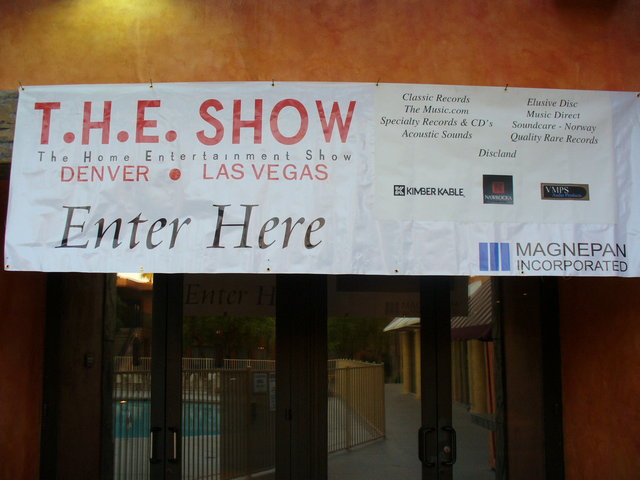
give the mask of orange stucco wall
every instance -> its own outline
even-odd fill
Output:
[[[640,279],[571,279],[560,282],[563,393],[566,464],[567,479],[602,479],[628,480],[637,479],[640,471],[640,321]]]
[[[444,2],[417,0],[218,0],[23,0],[0,2],[0,90],[15,90],[20,82],[26,85],[57,84],[198,81],[341,81],[429,83],[619,90],[640,90],[640,8],[635,0],[451,0]],[[638,357],[638,336],[632,329],[630,304],[640,298],[625,297],[618,309],[627,308],[614,323],[605,322],[609,296],[619,298],[613,286],[624,285],[627,293],[634,283],[586,281],[601,299],[594,310],[580,310],[594,318],[594,328],[584,328],[579,317],[567,316],[572,310],[581,282],[563,284],[563,326],[566,336],[563,344],[567,418],[566,432],[568,479],[624,477],[586,476],[580,469],[606,456],[601,465],[629,465],[628,452],[640,458],[637,441],[620,446],[614,438],[634,421],[618,402],[629,402],[633,391],[633,372],[613,367],[624,359],[628,368]],[[39,337],[34,338],[31,352],[39,351]],[[588,378],[591,364],[601,374]]]
[[[19,82],[26,84],[109,83],[128,82],[208,81],[271,80],[397,82],[519,86],[624,90],[638,89],[637,77],[640,60],[640,10],[635,0],[451,0],[443,3],[420,0],[275,0],[23,0],[0,3],[0,43],[2,50],[0,89],[16,89]]]

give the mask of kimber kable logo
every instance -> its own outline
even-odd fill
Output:
[[[518,242],[513,243],[501,242],[480,242],[479,247],[479,272],[499,272],[516,271],[523,274],[557,273],[562,274],[578,272],[624,272],[628,270],[627,255],[627,244],[591,242]]]
[[[393,185],[393,196],[427,196],[450,197],[465,197],[464,188],[460,187],[444,187],[421,186]]]
[[[513,177],[509,175],[483,175],[483,204],[514,204]]]
[[[546,183],[541,183],[541,198],[544,200],[578,200],[589,201],[589,184],[568,184]]]

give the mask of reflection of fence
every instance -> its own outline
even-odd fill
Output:
[[[150,407],[151,375],[149,371],[136,370],[125,372],[115,372],[113,378],[113,426],[114,448],[114,479],[130,480],[149,479],[150,433]]]
[[[113,386],[113,397],[114,401],[123,402],[136,399],[141,400],[150,400],[151,382],[151,375],[149,371],[135,371],[131,372],[115,372],[113,376],[114,381]]]
[[[149,371],[151,367],[151,358],[149,357],[116,356],[114,359],[114,363],[113,367],[115,372],[129,372],[138,370]]]
[[[250,368],[252,369],[271,370],[275,371],[275,360],[265,360],[243,359],[224,359],[224,369],[246,369]]]
[[[275,461],[275,372],[255,369],[235,370],[228,369],[183,371],[182,454],[182,479],[226,479],[243,477],[273,468]]]
[[[385,436],[384,385],[384,364],[371,364],[347,360],[335,360],[335,368],[329,368],[329,400],[328,407],[329,443],[328,447],[329,453],[350,448],[381,438]]]
[[[151,369],[151,357],[137,357],[137,358],[130,356],[116,356],[114,359],[114,372],[148,371]],[[192,358],[184,357],[182,360],[182,366],[183,370],[202,370],[215,368],[215,359],[211,358]]]
[[[215,368],[215,358],[190,358],[184,357],[182,360],[182,370],[210,370]]]
[[[246,476],[272,469],[275,461],[275,362],[260,360],[225,360],[225,369],[207,368],[214,359],[185,359],[182,363],[182,447],[181,454],[183,479],[213,479],[222,480]],[[385,433],[384,406],[384,365],[333,359],[329,364],[328,432],[330,452],[346,449],[383,437]],[[114,480],[148,479],[149,475],[151,388],[151,374],[132,363],[130,357],[116,357],[113,390],[114,442]],[[150,359],[143,357],[139,363],[150,365]],[[133,368],[127,372],[123,368],[130,364]]]

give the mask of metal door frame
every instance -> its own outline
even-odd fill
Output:
[[[153,301],[151,383],[151,436],[150,471],[152,480],[179,480],[181,473],[181,431],[182,393],[181,370],[182,342],[182,296],[183,274],[174,275],[155,275],[154,280]]]
[[[422,465],[422,480],[451,480],[453,476],[453,465],[456,460],[456,435],[452,425],[451,388],[450,277],[422,277],[420,283],[420,298],[421,382],[421,389],[423,393],[421,403],[422,417],[421,426],[418,433],[418,445],[419,455]]]

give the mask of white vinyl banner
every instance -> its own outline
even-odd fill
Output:
[[[394,275],[503,275],[640,276],[640,100],[635,93],[539,89],[392,84],[301,83],[192,83],[186,84],[61,86],[27,87],[20,92],[13,155],[5,251],[5,270],[117,272],[390,274]]]

